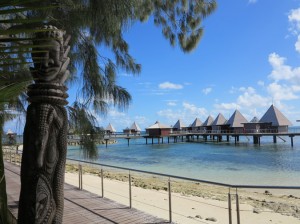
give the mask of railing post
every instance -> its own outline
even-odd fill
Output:
[[[169,201],[169,221],[171,224],[172,220],[172,208],[171,193],[171,181],[170,176],[168,182],[168,187]]]
[[[240,216],[239,203],[239,199],[237,191],[237,187],[236,189],[236,205],[237,219],[237,224],[240,224]]]
[[[102,195],[101,193],[102,197],[103,199],[104,197],[104,179],[103,174],[103,170],[101,167],[101,189]]]
[[[232,215],[231,200],[231,196],[230,189],[229,187],[228,200],[228,205],[229,219],[229,224],[232,224]]]
[[[82,165],[80,164],[78,164],[78,168],[79,182],[79,190],[82,190]]]
[[[131,181],[131,175],[129,170],[129,207],[132,208],[132,196]]]
[[[10,150],[10,163],[12,163],[12,152]]]

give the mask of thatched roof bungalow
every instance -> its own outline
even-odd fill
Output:
[[[141,133],[141,129],[137,123],[135,122],[131,125],[130,130],[131,128],[131,133],[136,134],[140,134]]]
[[[187,130],[187,126],[179,119],[175,124],[173,127],[173,131],[182,131]]]
[[[220,112],[218,115],[211,125],[212,127],[212,132],[217,133],[221,133],[228,130],[228,125],[226,125],[227,120],[226,119]]]
[[[261,131],[266,132],[275,133],[279,133],[288,132],[288,127],[293,124],[285,117],[281,111],[280,111],[272,104],[265,114],[262,117],[259,122],[260,122],[260,127]]]
[[[192,124],[191,124],[189,128],[190,128],[190,130],[196,131],[200,130],[201,124],[202,126],[202,121],[198,118],[196,118]]]
[[[262,123],[260,123],[258,118],[256,116],[249,122],[247,122],[242,125],[244,125],[244,129],[246,133],[256,133],[260,132],[260,124]]]
[[[110,122],[109,124],[106,128],[105,130],[106,134],[113,134],[117,131],[116,130],[112,125]]]
[[[172,128],[169,126],[161,124],[159,121],[156,121],[155,124],[152,125],[147,128],[146,129],[146,133],[151,137],[157,137],[168,136],[171,132]]]
[[[212,116],[210,114],[207,118],[202,124],[200,128],[201,131],[206,132],[211,132],[212,128],[212,124],[214,120]]]
[[[239,110],[235,110],[235,111],[226,123],[227,126],[228,124],[229,131],[235,133],[241,133],[245,132],[244,123],[246,123],[248,122],[246,118],[241,114]]]
[[[132,134],[137,135],[135,134],[140,134],[141,130],[141,129],[135,121],[130,127],[131,128],[127,127],[124,129],[123,128],[123,133],[126,134]]]

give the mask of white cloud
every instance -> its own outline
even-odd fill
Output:
[[[231,110],[240,109],[240,106],[238,104],[234,103],[222,103],[220,104],[215,104],[215,108],[218,110]]]
[[[291,80],[291,78],[296,74],[293,74],[292,68],[289,66],[285,65],[286,58],[282,57],[275,53],[271,53],[269,56],[269,62],[271,65],[273,69],[269,77],[270,78],[276,81],[285,80]]]
[[[206,109],[204,108],[198,107],[195,105],[187,102],[183,102],[182,107],[182,109],[175,110],[173,109],[167,109],[158,111],[157,114],[162,117],[166,119],[168,123],[174,125],[177,120],[180,119],[187,125],[188,125],[193,122],[196,117],[198,117],[201,119],[207,118],[206,117],[208,113]]]
[[[298,35],[298,38],[296,43],[295,44],[295,48],[298,53],[300,53],[300,35]]]
[[[175,106],[178,105],[174,102],[168,102],[167,105],[170,106]]]
[[[182,89],[183,87],[183,86],[179,84],[175,84],[170,82],[166,82],[159,84],[159,88],[162,89]]]
[[[243,90],[243,94],[238,97],[237,100],[237,104],[244,108],[245,107],[249,108],[252,107],[264,107],[270,104],[270,100],[268,97],[264,97],[256,93],[256,91],[253,87],[243,88],[245,87],[241,88]]]
[[[300,30],[300,8],[296,9],[291,10],[288,16],[288,19],[291,24],[291,25],[290,29],[292,33],[297,34]]]
[[[294,90],[299,91],[299,88],[295,87],[293,88],[289,86],[285,85],[281,85],[277,83],[273,82],[275,83],[271,83],[268,87],[268,91],[270,95],[271,95],[273,99],[277,101],[284,100],[290,100],[297,99],[300,98],[293,93],[296,91]]]
[[[259,86],[264,86],[265,85],[264,81],[259,80],[257,83]]]
[[[249,0],[248,2],[249,4],[253,4],[257,2],[257,0]]]
[[[212,88],[208,87],[209,88],[202,89],[202,91],[205,95],[209,94],[212,90]]]
[[[197,117],[206,116],[207,112],[207,110],[205,108],[201,107],[200,108],[194,105],[195,104],[189,104],[191,103],[184,102],[183,105],[184,110],[193,117]]]

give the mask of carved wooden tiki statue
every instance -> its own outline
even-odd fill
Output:
[[[22,224],[45,223],[62,223],[64,200],[63,193],[65,165],[67,145],[67,113],[64,106],[68,103],[65,99],[68,97],[64,83],[69,73],[67,69],[70,60],[67,56],[70,48],[68,45],[69,37],[64,39],[64,32],[53,26],[45,26],[36,34],[32,56],[34,67],[30,69],[35,82],[28,87],[29,105],[27,111],[26,123],[24,131],[24,138],[23,155],[21,169],[21,190],[19,204],[18,223]]]

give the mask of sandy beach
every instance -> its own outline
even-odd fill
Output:
[[[229,189],[222,187],[176,180],[171,180],[172,198],[172,220],[176,223],[228,223],[228,195]],[[264,224],[268,223],[289,224],[300,223],[300,199],[297,191],[253,190],[249,191],[243,190],[239,190],[240,221],[244,224]],[[168,182],[168,179],[149,175],[143,175],[135,173],[131,173],[132,181],[132,207],[136,208],[151,214],[169,220]],[[117,171],[112,169],[104,170],[104,196],[123,204],[129,206],[129,192],[128,173]],[[90,191],[101,196],[101,175],[98,168],[83,166],[83,189]],[[66,174],[65,181],[78,187],[78,165],[72,165],[68,164],[66,168]],[[232,207],[232,223],[237,223],[236,203],[235,190],[231,189]]]

